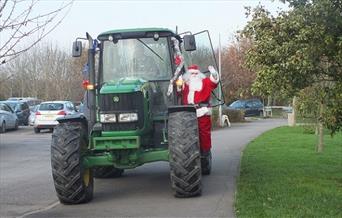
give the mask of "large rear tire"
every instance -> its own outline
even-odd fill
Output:
[[[95,167],[93,170],[95,179],[96,178],[116,178],[121,177],[124,171],[123,169],[118,169],[112,166],[102,166],[100,167]]]
[[[198,120],[197,122],[196,112],[182,111],[169,114],[168,125],[168,137],[170,157],[170,170],[171,184],[176,197],[193,197],[201,194],[201,167],[200,152],[198,132]]]
[[[202,153],[201,160],[201,165],[202,171],[202,175],[210,175],[212,166],[212,156],[211,151],[204,153],[203,155]]]
[[[92,170],[88,168],[84,168],[82,164],[82,153],[86,151],[88,142],[87,137],[87,130],[85,126],[77,122],[65,122],[57,125],[52,135],[51,156],[52,174],[57,195],[61,203],[66,204],[76,204],[89,202],[93,197],[93,180]]]

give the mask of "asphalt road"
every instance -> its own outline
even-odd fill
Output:
[[[167,162],[161,162],[148,164],[133,170],[127,170],[122,178],[114,179],[95,179],[95,187],[94,198],[90,203],[81,205],[70,205],[66,206],[59,203],[56,197],[51,175],[50,154],[51,133],[34,134],[31,127],[22,127],[17,131],[12,131],[0,135],[0,217],[77,217],[88,218],[99,217],[234,217],[233,206],[235,187],[235,182],[238,172],[241,151],[248,142],[263,132],[274,127],[286,124],[285,120],[258,120],[241,124],[233,124],[231,128],[227,128],[214,131],[212,136],[213,146],[213,166],[211,175],[203,177],[203,189],[202,196],[193,198],[184,199],[174,198],[170,187],[169,174],[169,166]]]

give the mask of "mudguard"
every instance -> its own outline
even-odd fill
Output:
[[[196,113],[196,108],[192,105],[176,105],[174,106],[169,106],[168,109],[168,114],[176,112],[187,111]]]
[[[66,116],[55,119],[60,123],[71,122],[79,122],[84,123],[87,127],[88,122],[87,119],[84,114],[80,113],[77,114],[65,115]]]

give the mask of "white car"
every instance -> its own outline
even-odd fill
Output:
[[[35,114],[34,127],[34,131],[35,133],[39,133],[41,129],[48,129],[53,130],[53,129],[58,123],[56,119],[63,116],[77,113],[75,107],[72,102],[68,101],[49,101],[47,102],[42,102],[39,107]]]

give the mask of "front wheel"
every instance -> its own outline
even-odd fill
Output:
[[[36,133],[40,133],[40,129],[38,128],[34,128],[34,132]]]
[[[169,114],[168,125],[168,135],[170,158],[170,174],[172,187],[176,197],[189,197],[196,196],[201,194],[201,167],[200,152],[198,130],[198,120],[197,122],[196,112],[182,111]]]
[[[94,182],[92,171],[90,168],[85,168],[82,164],[82,153],[86,152],[87,148],[87,130],[83,124],[76,122],[65,122],[57,125],[52,135],[51,156],[52,174],[57,195],[61,203],[66,204],[76,204],[89,202],[93,197],[93,180]]]
[[[211,173],[212,161],[212,156],[211,151],[207,152],[203,152],[201,158],[202,175],[209,175]]]
[[[6,123],[4,122],[3,121],[0,129],[0,133],[5,133],[6,131]]]
[[[18,120],[16,120],[14,129],[17,130],[19,126],[19,124]]]

